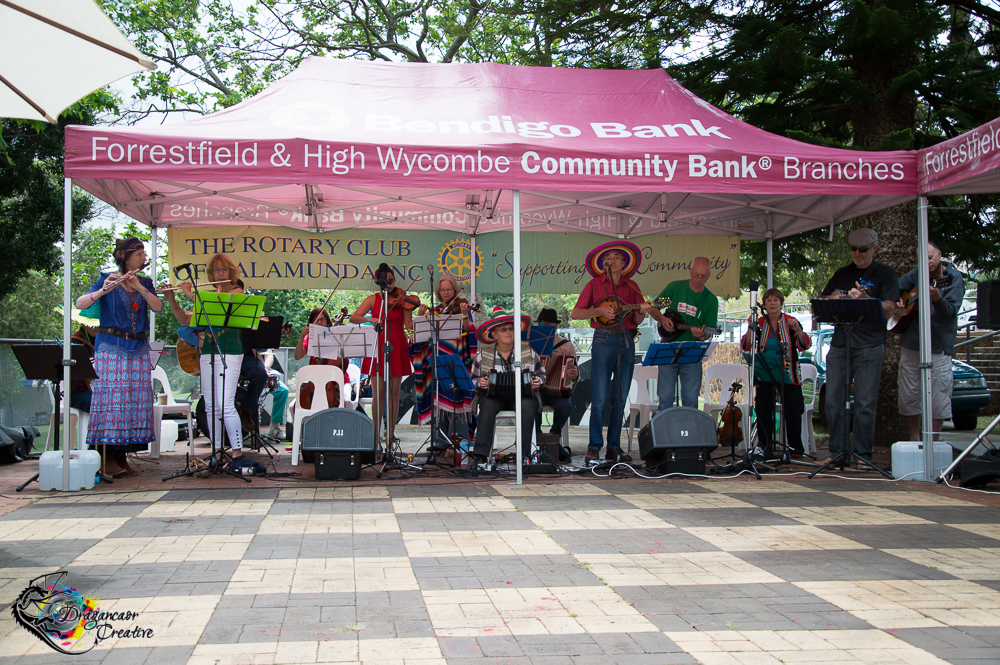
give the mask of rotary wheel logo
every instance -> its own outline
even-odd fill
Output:
[[[471,280],[473,255],[471,242],[467,239],[457,238],[443,247],[439,256],[438,266],[444,273],[458,281],[466,281]],[[475,253],[475,260],[476,276],[478,277],[482,268],[482,253],[477,246]]]

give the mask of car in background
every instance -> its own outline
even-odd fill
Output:
[[[991,403],[991,395],[984,377],[980,371],[963,362],[952,359],[954,383],[952,398],[952,420],[955,430],[975,430],[980,410]],[[812,347],[801,355],[801,361],[816,365],[818,375],[816,389],[820,392],[815,411],[823,425],[827,424],[825,411],[826,395],[825,377],[826,371],[826,355],[829,350],[833,332],[833,328],[826,328],[808,333],[812,340]],[[811,396],[806,389],[803,396],[808,400]]]

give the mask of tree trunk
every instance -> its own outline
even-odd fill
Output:
[[[914,67],[918,61],[917,52],[895,52],[889,58],[883,53],[856,53],[852,63],[857,79],[873,94],[870,99],[856,99],[852,106],[855,146],[870,150],[891,133],[916,128],[916,97],[912,93],[892,95],[889,91],[893,80]],[[852,220],[852,228],[874,228],[879,234],[879,247],[874,259],[891,266],[900,276],[914,267],[916,258],[916,202],[911,202]],[[888,334],[877,408],[874,445],[884,447],[909,437],[905,419],[898,412],[898,397],[897,380],[900,352],[898,335]],[[875,3],[865,0],[870,7]]]

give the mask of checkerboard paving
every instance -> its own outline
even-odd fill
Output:
[[[45,663],[65,660],[13,621],[9,608],[31,579],[63,569],[69,582],[106,611],[138,613],[133,621],[114,626],[151,628],[153,637],[106,639],[74,663],[187,663],[213,665],[328,663],[500,665],[629,663],[739,665],[851,663],[920,665],[1000,663],[1000,511],[919,485],[742,479],[681,482],[634,481],[427,485],[409,484],[125,492],[58,495],[0,516],[0,663]]]

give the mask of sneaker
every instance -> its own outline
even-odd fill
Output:
[[[280,440],[284,438],[283,425],[279,424],[272,421],[268,430],[267,436]]]
[[[585,458],[585,464],[589,465],[592,462],[599,462],[599,450],[588,449]]]

